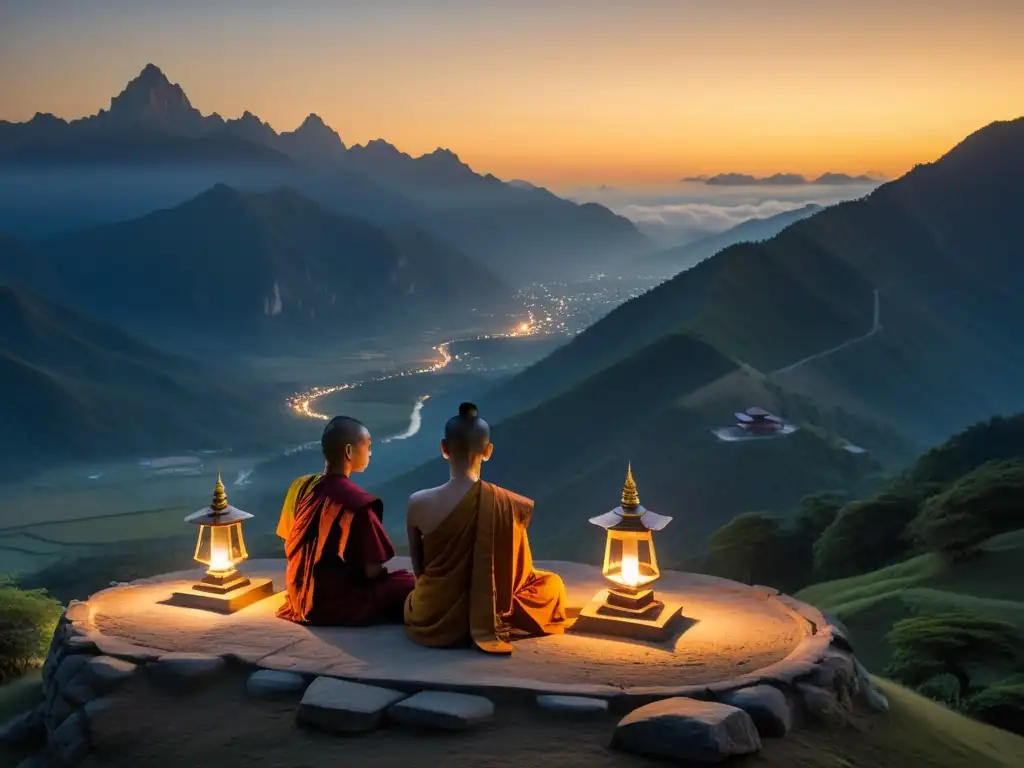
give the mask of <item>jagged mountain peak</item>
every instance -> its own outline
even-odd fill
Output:
[[[280,137],[287,147],[287,151],[295,157],[306,160],[341,159],[345,153],[346,147],[339,134],[322,120],[320,116],[311,112],[295,130],[281,133]]]
[[[127,84],[120,94],[112,98],[109,110],[105,113],[101,112],[105,120],[125,126],[135,126],[140,125],[190,133],[200,130],[204,119],[200,112],[192,106],[183,89],[177,83],[171,83],[161,70],[153,64],[147,64],[139,74]]]
[[[297,130],[319,130],[323,129],[332,130],[317,113],[309,113]]]

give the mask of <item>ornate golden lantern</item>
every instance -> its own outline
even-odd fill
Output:
[[[227,504],[226,491],[219,473],[210,506],[185,518],[185,522],[201,526],[193,559],[207,567],[206,577],[194,588],[207,592],[222,594],[249,583],[248,579],[240,575],[236,567],[248,557],[242,532],[242,522],[254,516]]]
[[[174,592],[169,602],[180,606],[206,609],[222,613],[232,613],[273,593],[272,581],[268,579],[251,580],[240,573],[236,566],[248,558],[242,531],[242,523],[254,516],[228,504],[224,486],[219,472],[210,506],[186,517],[185,522],[200,526],[194,556],[195,560],[206,567],[206,575],[186,592]]]
[[[610,589],[601,590],[582,612],[573,627],[576,632],[610,634],[657,640],[664,639],[671,631],[671,622],[679,613],[679,606],[669,606],[657,599],[651,586],[660,576],[652,533],[662,530],[673,518],[646,510],[641,504],[629,464],[619,508],[590,519],[590,523],[606,530],[606,542],[602,573],[611,583]]]

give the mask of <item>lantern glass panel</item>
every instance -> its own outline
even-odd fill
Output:
[[[194,558],[198,562],[205,565],[210,573],[228,572],[248,557],[241,528],[241,521],[224,525],[201,525]]]
[[[606,549],[602,574],[618,587],[633,590],[642,588],[658,579],[660,575],[655,553],[651,531],[620,531],[608,529]]]

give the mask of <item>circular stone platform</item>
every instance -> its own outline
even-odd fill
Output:
[[[284,596],[277,594],[230,616],[160,604],[173,592],[199,580],[202,573],[198,568],[113,587],[68,610],[81,642],[94,643],[100,653],[134,661],[149,661],[169,652],[202,653],[234,659],[261,668],[292,671],[308,676],[322,675],[412,689],[500,690],[645,699],[721,691],[769,680],[787,682],[806,674],[825,656],[834,631],[817,610],[768,588],[748,586],[708,576],[668,571],[655,585],[660,596],[683,603],[682,631],[673,642],[662,645],[619,639],[569,634],[517,641],[510,657],[492,657],[472,649],[427,649],[408,642],[400,625],[359,628],[308,628],[276,618],[275,613]],[[583,607],[605,583],[597,567],[565,562],[537,562],[537,567],[560,573],[567,584],[570,609]],[[243,565],[247,576],[273,578],[275,589],[283,589],[284,560],[256,560]],[[410,567],[406,558],[395,558],[390,567]]]

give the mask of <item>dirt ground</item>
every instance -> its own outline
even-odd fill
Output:
[[[361,736],[339,738],[298,727],[295,722],[296,701],[273,703],[247,701],[242,676],[209,690],[185,698],[145,691],[104,727],[103,739],[119,744],[118,750],[93,754],[85,768],[317,768],[334,765],[367,768],[519,768],[523,767],[592,768],[659,765],[659,763],[610,750],[609,741],[617,719],[613,716],[587,721],[571,720],[542,713],[530,706],[499,704],[493,725],[474,732],[443,734],[389,726]],[[883,684],[893,708],[887,716],[859,712],[848,727],[831,732],[804,726],[784,740],[766,740],[761,754],[729,763],[738,768],[813,768],[831,766],[846,768],[1007,768],[1024,765],[1024,739],[971,721],[903,689]]]

